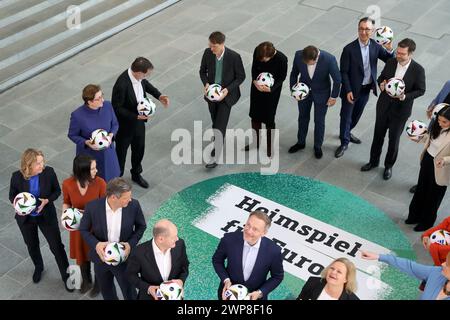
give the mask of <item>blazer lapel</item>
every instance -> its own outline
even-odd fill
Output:
[[[228,57],[228,50],[226,47],[225,50],[224,54],[222,58],[223,59],[222,74],[221,82],[223,85],[224,81],[225,75],[224,75],[227,69],[229,60]],[[215,60],[214,62],[214,68],[215,66]]]
[[[409,85],[410,83],[411,76],[415,73],[415,68],[414,64],[415,64],[414,60],[411,60],[411,62],[403,77],[403,82],[404,80],[405,86],[406,88],[410,89],[412,86]],[[406,90],[405,91],[406,93]]]
[[[364,68],[362,55],[360,46],[358,38],[355,43],[356,58],[357,58],[360,69],[364,72]]]
[[[145,254],[146,257],[149,263],[149,267],[150,266],[155,270],[151,270],[151,272],[158,276],[158,282],[161,283],[163,282],[163,279],[158,267],[156,261],[154,254],[153,247],[153,238],[150,242],[148,249]],[[172,263],[173,265],[173,260]]]
[[[450,132],[447,132],[445,139],[445,142],[441,144],[441,145],[438,150],[436,154],[437,155],[447,146],[448,146],[449,143],[450,145]]]
[[[108,231],[106,215],[106,198],[101,198],[102,200],[100,203],[99,217],[102,229],[104,234],[104,238],[107,242],[108,238]]]
[[[175,247],[171,249],[171,269],[169,273],[169,279],[175,278],[174,277],[173,272],[175,269],[175,265],[177,261],[177,253],[178,245],[175,246]]]
[[[313,80],[318,72],[320,72],[320,69],[323,64],[323,60],[324,58],[322,54],[320,54],[318,60],[316,64],[315,70],[313,76],[311,80]],[[309,77],[309,74],[308,75]]]
[[[127,224],[126,223],[127,221],[125,220],[128,220],[129,214],[127,214],[128,208],[128,206],[123,208],[122,207],[121,224],[120,237],[120,241],[127,242],[128,239],[126,239],[124,238],[124,234],[125,228]]]

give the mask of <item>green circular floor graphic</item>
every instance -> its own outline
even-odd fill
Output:
[[[361,198],[338,187],[309,178],[285,174],[263,175],[256,173],[241,173],[212,178],[193,185],[175,194],[164,203],[148,222],[148,227],[141,242],[152,239],[151,230],[156,221],[163,218],[168,218],[178,226],[180,238],[185,240],[190,263],[189,274],[185,286],[185,300],[216,300],[219,280],[212,266],[211,258],[224,232],[238,231],[247,220],[249,212],[257,209],[265,211],[272,218],[272,224],[267,237],[274,240],[282,249],[285,275],[281,284],[269,295],[269,299],[295,299],[309,276],[318,275],[325,265],[338,257],[345,257],[354,262],[358,269],[358,295],[363,299],[416,299],[418,281],[382,263],[360,259],[359,249],[381,252],[392,252],[398,256],[415,259],[415,255],[407,239],[390,218],[374,206]]]

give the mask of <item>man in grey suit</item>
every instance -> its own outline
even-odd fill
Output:
[[[205,49],[202,59],[199,73],[206,93],[210,84],[220,84],[222,88],[222,95],[220,100],[213,102],[205,99],[208,103],[209,111],[211,116],[213,129],[217,129],[214,136],[215,142],[215,148],[211,153],[212,161],[205,166],[213,169],[217,166],[216,157],[216,151],[218,156],[220,155],[232,106],[237,103],[241,95],[239,87],[241,83],[245,80],[245,72],[241,58],[239,54],[225,46],[225,35],[219,31],[215,31],[209,37],[209,48]],[[221,133],[220,137],[217,131]]]

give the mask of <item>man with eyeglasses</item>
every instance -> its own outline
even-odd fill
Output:
[[[146,97],[146,93],[150,94],[161,102],[165,108],[169,106],[169,96],[161,94],[159,90],[152,85],[149,81],[145,79],[150,74],[153,69],[152,63],[147,59],[143,57],[137,57],[130,68],[126,70],[119,76],[114,85],[112,93],[112,102],[119,124],[119,129],[116,138],[116,147],[120,170],[120,177],[124,173],[127,151],[131,144],[131,170],[132,180],[144,188],[148,188],[149,184],[141,175],[143,170],[141,163],[144,155],[145,147],[145,124],[151,117],[138,114],[137,105]]]
[[[374,95],[377,95],[376,78],[378,59],[385,61],[394,56],[392,43],[390,42],[382,46],[378,44],[371,38],[374,28],[375,21],[367,17],[363,17],[358,24],[358,39],[345,46],[341,55],[340,64],[340,69],[342,77],[342,82],[341,95],[342,103],[340,115],[340,136],[341,144],[337,149],[335,153],[336,158],[342,157],[350,142],[360,145],[361,141],[350,132],[357,124],[369,99],[370,90],[373,90]]]

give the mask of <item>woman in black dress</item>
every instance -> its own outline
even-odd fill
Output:
[[[259,148],[259,132],[264,122],[267,132],[267,154],[270,158],[272,154],[272,138],[271,129],[275,129],[275,115],[281,92],[283,82],[286,78],[288,61],[286,56],[281,52],[275,49],[274,45],[270,42],[263,42],[257,46],[254,52],[252,66],[252,82],[250,100],[250,111],[249,115],[251,118],[252,128],[256,132],[257,148]],[[258,85],[256,79],[261,72],[266,72],[271,73],[274,79],[274,83],[272,87],[264,85]],[[249,144],[244,148],[247,152],[249,149]]]

